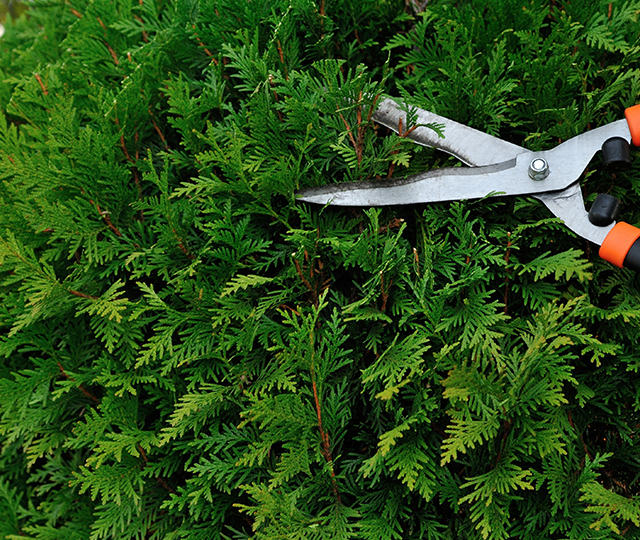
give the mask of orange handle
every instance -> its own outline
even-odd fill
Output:
[[[640,147],[640,104],[627,108],[625,111],[625,115],[631,134],[633,143],[636,147]]]
[[[599,251],[600,257],[619,267],[628,267],[636,270],[640,270],[640,239],[640,229],[624,222],[618,222],[608,234],[602,244]]]

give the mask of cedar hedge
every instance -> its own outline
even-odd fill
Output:
[[[371,121],[376,96],[386,93],[537,151],[617,118],[640,98],[640,1],[419,0],[36,0],[17,19],[8,18],[0,49],[0,537],[14,539],[466,539],[607,539],[640,537],[639,367],[640,297],[637,276],[599,260],[593,246],[572,234],[536,200],[521,197],[372,209],[322,208],[295,202],[295,191],[303,187],[411,173],[456,163],[440,151],[419,147]],[[596,157],[581,181],[588,201],[603,191],[621,198],[627,223],[640,223],[640,160],[625,172],[607,172]]]

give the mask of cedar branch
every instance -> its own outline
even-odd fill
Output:
[[[510,271],[508,267],[509,264],[510,252],[512,244],[511,241],[511,234],[509,231],[507,234],[508,241],[507,244],[507,250],[504,258],[506,265],[506,269],[507,275],[505,279],[504,292],[504,314],[506,315],[508,311],[508,303],[509,281],[509,273]]]
[[[80,384],[78,388],[85,396],[93,400],[95,403],[100,404],[100,400],[89,392]],[[64,368],[60,362],[56,362],[61,372],[64,377],[71,381],[76,382],[76,380],[72,377],[67,374]]]

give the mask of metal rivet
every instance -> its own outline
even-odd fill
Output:
[[[530,177],[534,180],[544,180],[548,176],[550,171],[549,166],[546,160],[542,158],[535,158],[529,165],[528,173]]]

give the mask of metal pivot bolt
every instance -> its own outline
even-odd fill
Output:
[[[530,177],[534,180],[544,180],[548,176],[550,171],[548,163],[545,159],[541,158],[535,158],[530,164],[528,169],[528,173]]]

